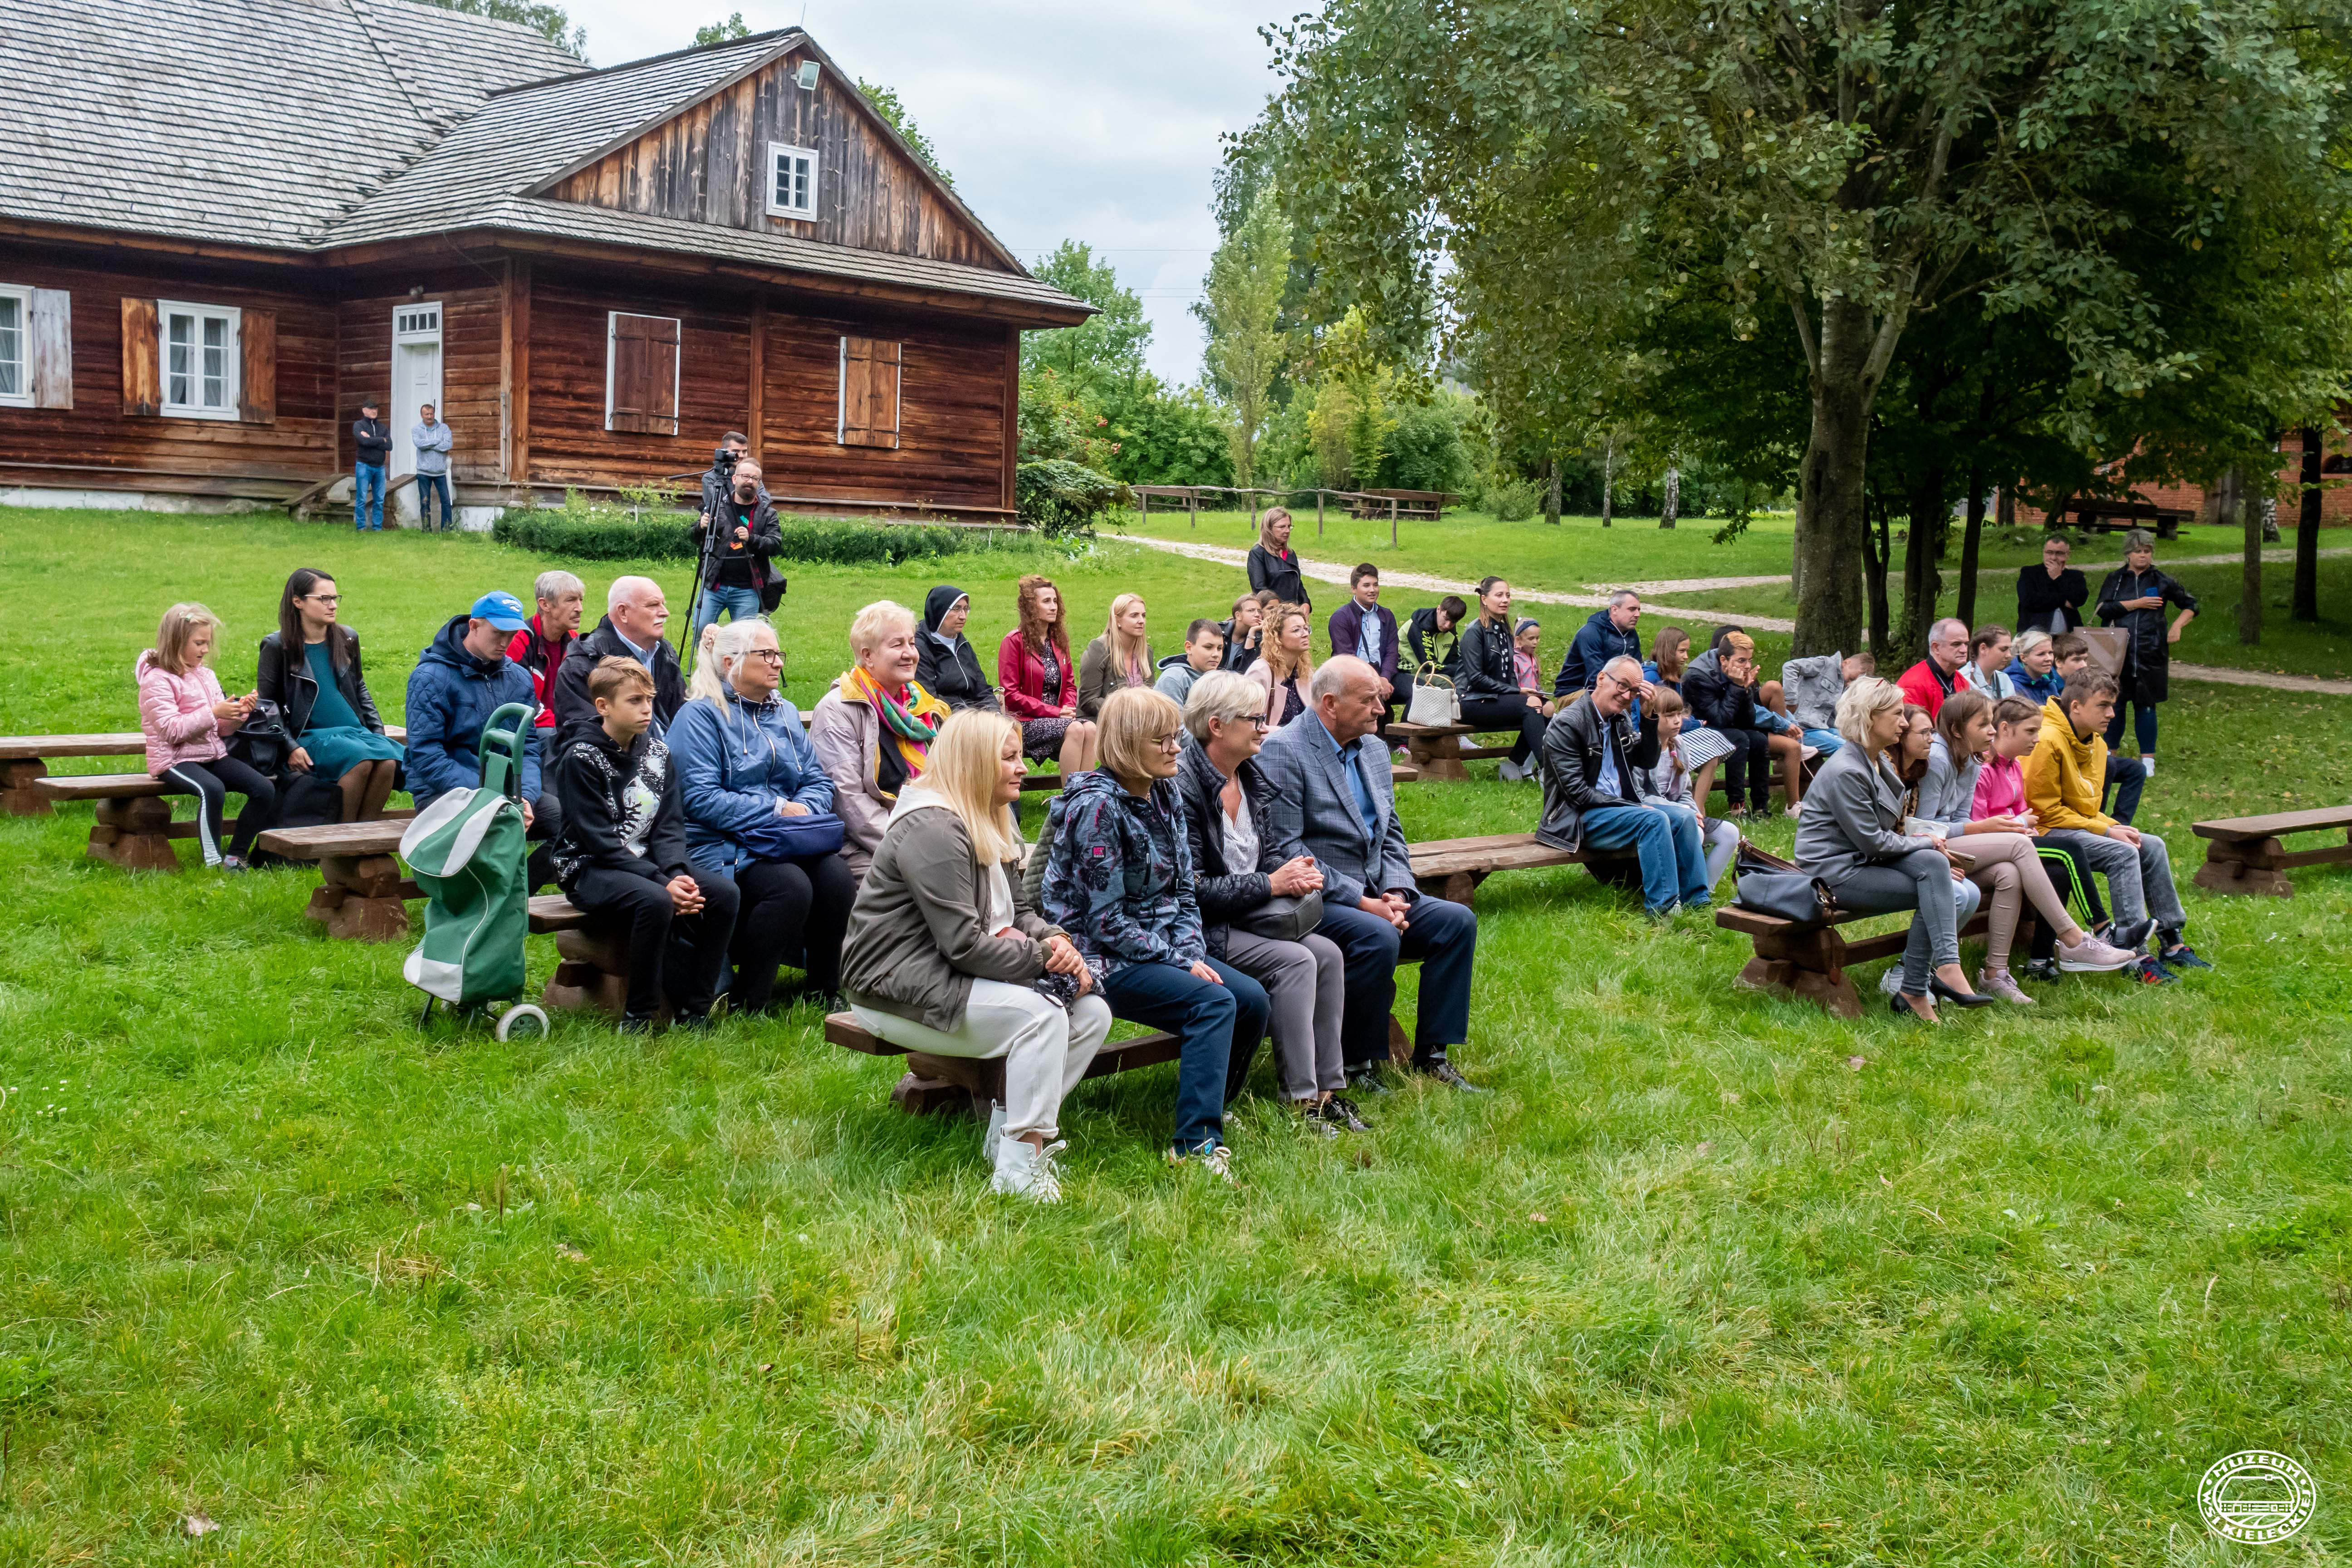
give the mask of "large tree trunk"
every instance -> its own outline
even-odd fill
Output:
[[[1545,500],[1545,520],[1548,525],[1558,526],[1560,520],[1561,479],[1559,459],[1556,455],[1548,458]]]
[[[1978,624],[1977,606],[1980,542],[1986,515],[1982,469],[1972,468],[1968,475],[1969,497],[1960,564],[1960,579],[1955,616],[1973,629]]]
[[[1799,590],[1793,652],[1800,657],[1848,649],[1857,645],[1863,629],[1864,497],[1869,417],[1876,389],[1868,371],[1873,332],[1868,310],[1851,300],[1832,300],[1821,310],[1809,446],[1804,458],[1795,543]]]
[[[1659,526],[1661,530],[1672,531],[1675,528],[1679,511],[1680,489],[1679,468],[1670,463],[1665,471],[1664,481],[1664,504]]]
[[[2306,426],[2301,432],[2302,446],[2301,489],[2292,597],[2291,620],[2308,623],[2317,622],[2316,584],[2322,493],[2321,488],[2324,445],[2321,429]]]
[[[1888,636],[1889,616],[1887,581],[1891,543],[1887,508],[1882,500],[1866,499],[1867,512],[1862,535],[1868,616],[1868,645],[1874,658],[1892,675],[1893,657]],[[1853,651],[1849,647],[1830,650],[1843,653]]]
[[[1605,440],[1603,458],[1603,479],[1601,499],[1601,525],[1604,530],[1612,527],[1613,512],[1613,483],[1617,454],[1617,442],[1613,430]]]
[[[1906,663],[1925,656],[1929,627],[1936,622],[1941,583],[1938,564],[1948,530],[1949,509],[1946,472],[1938,466],[1931,466],[1917,478],[1907,498],[1909,512],[1901,613],[1895,638],[1899,658]]]
[[[2238,637],[2242,645],[2254,645],[2260,642],[2263,615],[2262,589],[2264,508],[2249,498],[2241,504],[2243,545],[2242,553],[2241,596],[2238,610]]]

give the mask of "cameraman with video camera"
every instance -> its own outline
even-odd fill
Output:
[[[704,626],[716,621],[723,609],[736,621],[764,613],[781,597],[782,579],[772,574],[769,559],[783,547],[780,528],[764,489],[761,468],[732,445],[741,439],[730,433],[730,443],[718,449],[712,469],[704,476],[705,509],[694,530],[700,571],[691,635],[698,640]]]

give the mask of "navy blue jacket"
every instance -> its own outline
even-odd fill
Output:
[[[1553,696],[1565,696],[1587,689],[1612,659],[1626,655],[1640,662],[1643,658],[1638,630],[1619,630],[1611,620],[1611,612],[1606,608],[1595,611],[1572,639],[1553,685]]]
[[[463,647],[469,616],[453,616],[424,651],[409,679],[406,695],[406,778],[419,810],[445,793],[480,785],[478,749],[486,721],[501,705],[519,702],[536,715],[537,706],[530,674],[525,667],[500,655],[493,660],[478,659]],[[536,731],[526,725],[520,791],[523,801],[536,803],[542,791]]]
[[[697,699],[679,710],[666,739],[680,781],[687,852],[696,868],[732,875],[750,857],[740,841],[742,833],[774,817],[779,800],[795,801],[815,814],[833,811],[835,788],[820,765],[794,705],[778,697],[756,707],[739,700]]]

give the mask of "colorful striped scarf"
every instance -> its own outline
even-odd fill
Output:
[[[908,681],[903,697],[894,697],[861,667],[854,667],[840,679],[844,700],[866,703],[874,710],[883,731],[877,739],[876,782],[885,797],[894,799],[906,783],[920,777],[927,766],[927,749],[951,710],[913,680]]]

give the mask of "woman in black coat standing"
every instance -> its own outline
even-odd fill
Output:
[[[958,587],[943,584],[931,589],[926,598],[921,628],[918,636],[918,682],[955,710],[1003,711],[999,700],[963,630],[971,608],[968,595]]]
[[[2142,529],[2126,534],[2126,564],[2106,575],[2095,608],[2102,624],[2126,631],[2126,647],[2118,677],[2120,692],[2105,740],[2112,752],[2122,739],[2126,704],[2130,706],[2141,766],[2147,777],[2154,777],[2158,724],[2155,707],[2168,696],[2169,649],[2200,610],[2196,597],[2153,563],[2153,537]],[[2167,625],[2164,609],[2168,604],[2179,606],[2179,613]]]

